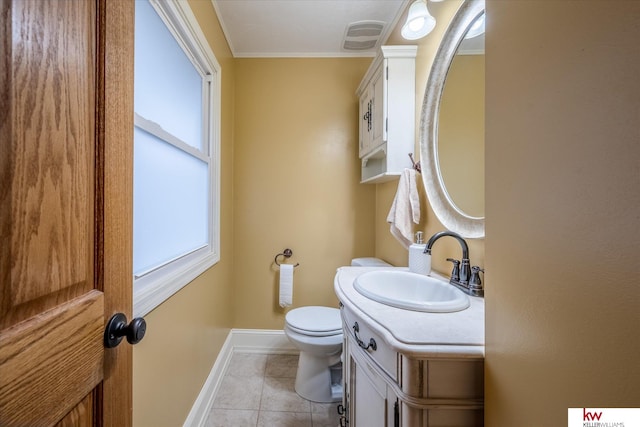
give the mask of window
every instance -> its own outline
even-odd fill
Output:
[[[173,0],[135,1],[134,126],[134,228],[133,234],[134,316],[146,314],[219,260],[219,158],[220,68],[186,3]]]

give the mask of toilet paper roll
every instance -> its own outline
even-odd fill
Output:
[[[283,308],[292,305],[293,278],[293,274],[294,266],[291,264],[280,264],[279,291],[279,305]]]

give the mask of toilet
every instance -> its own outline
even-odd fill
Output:
[[[336,402],[342,400],[342,365],[341,360],[343,337],[340,309],[320,306],[308,306],[294,309],[286,313],[284,332],[292,344],[300,351],[295,383],[295,391],[303,398],[314,402],[325,403]],[[391,266],[378,258],[358,258],[352,260],[351,266]]]

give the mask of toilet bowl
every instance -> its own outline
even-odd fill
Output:
[[[340,401],[342,397],[341,373],[340,360],[342,349],[343,336],[340,313],[338,309],[334,308],[315,306],[309,306],[291,310],[286,314],[284,332],[293,345],[300,350],[295,386],[296,392],[302,397],[310,401],[326,403]]]
[[[291,342],[300,352],[294,390],[302,397],[311,401],[325,403],[340,401],[342,397],[342,380],[341,359],[343,338],[342,325],[340,311],[335,308],[316,306],[310,306],[293,309],[286,314],[284,332]],[[378,258],[353,258],[351,266],[391,266]]]

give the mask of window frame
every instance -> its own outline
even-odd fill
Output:
[[[203,78],[203,139],[202,152],[179,141],[178,145],[162,136],[160,138],[201,160],[203,155],[208,159],[209,211],[208,244],[180,256],[139,276],[133,276],[133,316],[137,317],[144,316],[215,264],[220,260],[220,152],[221,94],[221,69],[193,13],[186,2],[175,0],[148,0],[186,55]],[[134,113],[134,126],[159,137],[158,132],[165,132],[157,125]]]

